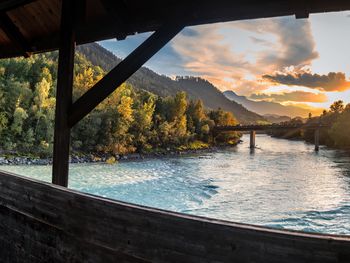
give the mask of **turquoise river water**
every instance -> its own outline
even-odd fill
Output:
[[[74,164],[70,166],[69,187],[80,191],[128,202],[184,213],[244,223],[313,232],[350,235],[350,153],[322,147],[319,153],[314,152],[313,145],[302,142],[272,138],[266,135],[257,135],[256,142],[258,148],[251,152],[249,148],[249,136],[243,135],[243,142],[236,147],[215,152],[191,156],[123,162],[114,165],[100,164]],[[51,181],[51,166],[1,166],[0,169],[46,181]]]

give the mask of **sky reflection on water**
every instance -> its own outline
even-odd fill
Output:
[[[350,153],[324,148],[318,153],[313,152],[313,145],[302,142],[271,138],[265,135],[257,135],[256,142],[258,147],[252,154],[249,149],[249,137],[245,135],[242,144],[235,148],[194,156],[146,160],[138,162],[125,162],[114,165],[98,164],[83,164],[71,165],[69,187],[81,191],[128,202],[186,213],[238,222],[248,223],[280,228],[284,228],[307,231],[350,235]],[[1,169],[47,181],[51,180],[51,166],[2,166]]]

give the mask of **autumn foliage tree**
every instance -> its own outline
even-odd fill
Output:
[[[186,92],[180,92],[171,97],[159,97],[152,93],[140,89],[136,89],[128,83],[124,83],[71,130],[71,148],[73,152],[86,154],[100,152],[118,155],[135,152],[144,152],[187,147],[195,142],[200,141],[210,144],[216,142],[216,138],[213,137],[212,130],[215,125],[233,125],[237,123],[233,115],[220,109],[208,111],[200,100],[189,101]],[[28,59],[19,58],[0,60],[0,151],[18,154],[32,154],[43,157],[50,156],[52,152],[55,105],[55,96],[57,61],[57,52],[35,55]],[[77,53],[75,58],[73,97],[74,102],[87,91],[104,76],[105,72],[100,68],[91,64],[83,55]],[[225,143],[231,141],[233,137],[222,137],[219,143]]]

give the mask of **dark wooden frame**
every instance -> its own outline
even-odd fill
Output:
[[[66,188],[68,181],[70,129],[128,78],[182,29],[184,24],[166,23],[91,89],[72,105],[72,95],[76,19],[83,25],[85,0],[62,0],[63,4],[61,21],[56,109],[53,171],[52,184],[45,183],[0,171],[0,255],[2,262],[166,262],[274,262],[278,263],[301,262],[334,262],[345,263],[350,262],[350,238],[346,236],[312,234],[266,228],[192,216],[129,204],[77,192]],[[32,2],[28,0],[11,0],[0,3],[2,28],[11,40],[21,48],[22,53],[26,56],[30,54],[31,48],[13,23],[7,18],[6,10]],[[308,12],[306,7],[304,12],[298,13],[297,17],[308,17]],[[104,1],[106,5],[111,4],[112,0]],[[124,37],[126,32],[121,32],[120,37]],[[75,4],[81,7],[78,11]],[[93,31],[101,25],[96,25]]]
[[[1,27],[4,31],[8,37],[10,39],[21,49],[24,57],[28,57],[31,55],[32,49],[28,43],[26,39],[25,39],[20,31],[8,16],[5,12],[1,12],[0,15],[0,23]]]
[[[74,2],[76,1],[63,0],[61,20],[61,42],[59,52],[58,75],[56,99],[55,131],[54,140],[53,163],[53,170],[52,183],[66,187],[68,186],[69,164],[70,129],[105,99],[114,91],[175,36],[184,28],[184,25],[173,22],[167,23],[154,33],[129,55],[81,97],[72,105],[72,93],[75,41],[75,30],[76,22],[74,19],[76,12]]]
[[[168,23],[154,33],[129,55],[81,97],[73,104],[69,114],[69,126],[72,127],[77,123],[113,92],[145,63],[163,47],[184,28],[184,24]]]
[[[62,3],[61,28],[61,42],[59,51],[58,72],[57,79],[56,104],[54,138],[53,161],[52,183],[67,187],[68,185],[69,159],[70,137],[70,128],[68,124],[68,113],[72,103],[73,74],[74,66],[75,40],[75,23],[74,19],[75,15],[75,1],[71,0],[63,0]]]
[[[294,231],[287,231],[194,216],[121,202],[79,192],[63,187],[8,173],[0,172],[0,244],[0,258],[3,263],[22,262],[89,262],[93,263],[122,262],[245,262],[294,263],[350,263],[350,236],[303,233]]]

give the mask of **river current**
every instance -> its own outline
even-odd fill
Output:
[[[323,147],[316,153],[312,144],[296,141],[272,138],[266,135],[257,135],[256,140],[257,148],[252,152],[249,148],[249,136],[243,135],[243,142],[236,147],[193,156],[168,158],[123,162],[114,165],[100,164],[74,164],[70,166],[69,188],[118,200],[190,214],[264,226],[313,232],[350,235],[350,153]],[[51,181],[51,166],[1,166],[0,169],[46,181]]]

